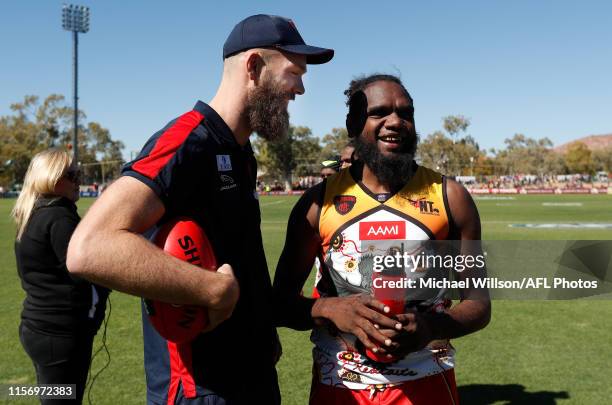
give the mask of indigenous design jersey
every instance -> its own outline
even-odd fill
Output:
[[[373,277],[380,277],[380,266],[374,266],[375,257],[405,253],[416,254],[413,245],[422,245],[422,241],[447,239],[449,234],[450,215],[446,198],[446,182],[443,176],[429,169],[419,166],[410,182],[395,195],[385,194],[375,195],[353,178],[350,170],[346,169],[327,179],[319,221],[319,231],[322,241],[322,249],[319,254],[323,264],[321,277],[316,287],[321,296],[343,296],[359,293],[374,293]],[[327,385],[344,385],[353,389],[364,389],[379,385],[391,385],[436,374],[454,367],[453,350],[448,341],[437,344],[435,350],[429,347],[390,363],[381,363],[370,360],[366,355],[363,346],[354,335],[340,332],[328,326],[320,326],[314,328],[311,339],[315,346],[313,350],[315,369],[321,382]],[[414,292],[408,289],[399,291],[406,303],[404,309],[415,308],[421,311],[441,311],[450,305],[450,300],[445,298],[446,290],[427,290],[427,296],[414,296]],[[396,270],[407,279],[424,277],[427,272],[405,267]]]

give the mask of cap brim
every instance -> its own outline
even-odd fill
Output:
[[[277,48],[281,49],[287,52],[301,55],[305,55],[307,58],[307,64],[321,64],[329,62],[333,58],[334,54],[334,50],[332,49],[323,48],[306,45],[301,45],[298,44],[294,45],[278,45]]]

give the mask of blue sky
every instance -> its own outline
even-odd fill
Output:
[[[85,0],[75,3],[91,6],[91,32],[80,36],[80,81],[79,86],[80,106],[91,121],[98,121],[126,144],[125,156],[140,149],[147,138],[172,118],[190,109],[197,99],[210,100],[221,77],[221,46],[234,24],[249,15],[263,12],[292,17],[307,43],[336,49],[336,57],[327,65],[311,66],[305,78],[306,93],[290,105],[292,124],[309,126],[318,137],[344,124],[345,109],[343,91],[355,75],[379,72],[399,74],[415,100],[417,130],[424,136],[440,128],[443,115],[463,114],[473,121],[468,131],[485,148],[503,146],[503,139],[519,132],[534,138],[548,137],[557,145],[584,135],[612,133],[612,2],[577,1],[431,1],[315,1],[301,2],[279,1],[151,1]],[[46,95],[60,92],[72,104],[72,35],[61,28],[61,1],[4,1],[0,8],[0,39],[3,57],[0,63],[0,115],[10,114],[9,106],[27,94]]]

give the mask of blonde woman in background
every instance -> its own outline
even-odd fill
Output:
[[[23,186],[12,213],[17,226],[15,249],[18,273],[27,296],[24,301],[19,332],[22,345],[34,364],[38,384],[76,384],[76,399],[60,403],[81,403],[88,374],[94,337],[104,318],[108,290],[69,274],[66,267],[66,251],[72,234],[80,220],[75,203],[79,198],[80,173],[67,150],[49,149],[34,156],[26,173]],[[54,400],[41,399],[42,404],[54,403]]]

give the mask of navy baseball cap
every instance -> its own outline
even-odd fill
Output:
[[[287,52],[306,56],[308,64],[322,64],[332,60],[335,50],[306,45],[292,20],[278,16],[260,14],[248,17],[237,24],[229,35],[223,47],[223,57],[224,59],[237,53],[254,48],[275,48]]]

